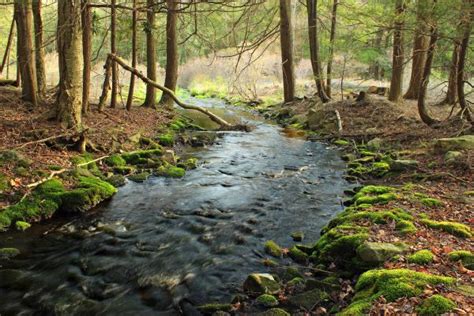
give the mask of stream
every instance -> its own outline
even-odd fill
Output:
[[[0,234],[0,247],[16,247],[22,254],[9,260],[0,260],[0,315],[7,315],[184,315],[197,315],[195,306],[203,303],[228,301],[237,294],[248,273],[267,271],[262,264],[264,242],[271,239],[286,247],[293,245],[290,233],[302,230],[308,243],[319,239],[320,229],[342,209],[343,191],[351,186],[343,178],[345,163],[340,159],[338,151],[323,144],[288,136],[281,128],[253,115],[248,111],[227,105],[223,101],[208,99],[191,101],[211,109],[228,120],[236,121],[243,117],[245,122],[257,126],[251,133],[233,132],[223,133],[212,147],[198,149],[188,148],[184,154],[197,157],[201,165],[181,179],[173,179],[153,177],[143,183],[127,182],[111,200],[82,216],[64,218],[59,216],[49,221],[34,225],[24,233],[13,231]],[[193,115],[200,124],[205,118],[186,112],[187,117]]]

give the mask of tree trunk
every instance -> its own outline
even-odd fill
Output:
[[[460,43],[457,41],[455,41],[452,56],[452,61],[450,66],[450,70],[448,82],[448,88],[445,100],[442,103],[453,105],[456,103],[458,94],[457,93],[457,79],[458,65],[460,49]]]
[[[316,84],[317,90],[318,95],[323,102],[329,101],[329,99],[325,92],[324,83],[321,67],[321,62],[319,54],[319,44],[317,24],[317,0],[307,0],[308,29],[309,40],[310,50],[310,56],[314,79]]]
[[[44,95],[46,91],[46,77],[44,56],[45,56],[43,44],[43,26],[41,10],[42,8],[42,0],[33,0],[32,4],[34,25],[35,37],[35,61],[37,81],[38,93],[40,95]]]
[[[167,6],[168,10],[167,14],[166,37],[167,37],[166,46],[166,56],[167,54],[166,64],[165,87],[175,92],[178,76],[178,48],[176,28],[177,18],[178,0],[167,0]],[[163,93],[159,103],[168,108],[172,108],[173,104],[173,100],[169,94]]]
[[[472,18],[474,11],[469,5],[472,5],[470,0],[466,0],[464,3],[468,5],[465,11],[467,15],[462,19],[461,26],[463,31],[462,34],[462,40],[459,47],[459,57],[457,65],[457,91],[462,113],[466,116],[469,122],[474,126],[474,122],[471,115],[470,110],[467,104],[464,91],[464,75],[466,59],[467,54],[469,47],[469,41],[472,25]]]
[[[132,26],[132,68],[136,68],[137,62],[137,4],[137,0],[133,0]],[[132,72],[131,75],[128,95],[127,99],[126,108],[129,112],[130,111],[133,103],[134,89],[135,83],[135,76]]]
[[[331,88],[332,70],[332,66],[334,55],[334,45],[336,29],[337,19],[337,12],[338,0],[333,0],[332,11],[331,19],[330,42],[329,53],[329,57],[327,67],[326,91],[328,98],[331,98],[331,93],[332,95]]]
[[[404,47],[403,46],[403,32],[402,30],[404,25],[403,16],[405,8],[404,0],[396,0],[396,9],[395,7],[396,15],[394,29],[393,47],[392,74],[390,87],[389,100],[393,102],[398,102],[401,96],[403,80]]]
[[[18,53],[17,51],[18,59],[17,67],[19,67],[22,84],[22,99],[31,103],[36,106],[37,104],[37,84],[35,60],[35,56],[33,48],[32,33],[32,4],[31,0],[15,0],[15,17],[18,33],[17,37],[18,43]]]
[[[82,93],[82,76],[83,66],[82,43],[81,6],[81,0],[62,0],[58,2],[58,20],[57,43],[59,58],[59,89],[56,104],[56,117],[59,122],[69,128],[81,129]]]
[[[429,81],[436,43],[438,39],[438,32],[437,27],[434,22],[430,27],[430,35],[431,33],[425,64],[420,84],[418,100],[418,110],[420,117],[423,122],[429,126],[431,126],[439,122],[430,116],[426,108],[426,102],[425,102]]]
[[[116,53],[116,0],[111,0],[111,53],[115,55]],[[114,62],[111,66],[112,66],[112,78],[111,99],[110,108],[116,108],[118,86],[117,88],[118,80],[117,76],[118,74],[117,70],[117,66]]]
[[[13,16],[8,37],[7,44],[2,61],[2,63],[0,67],[0,73],[2,73],[4,69],[5,65],[7,65],[7,70],[8,68],[8,62],[11,46],[11,45],[13,38],[15,22],[15,18]]]
[[[376,80],[381,80],[381,70],[380,61],[377,59],[375,59],[373,64],[369,67],[369,74]],[[383,29],[379,29],[376,33],[376,34],[373,47],[378,50],[380,51],[381,49],[383,39],[384,31]]]
[[[429,43],[429,39],[426,35],[427,29],[424,20],[425,17],[424,14],[426,4],[426,0],[418,0],[417,13],[417,28],[414,35],[414,40],[412,58],[412,68],[410,81],[408,89],[404,96],[405,99],[418,99],[419,92],[421,80],[426,59],[427,51]]]
[[[284,102],[290,102],[294,100],[295,94],[295,79],[294,72],[293,49],[292,24],[291,17],[291,0],[280,0],[280,34],[282,65],[283,78],[284,98]]]
[[[147,20],[145,28],[146,36],[146,44],[147,66],[147,76],[151,81],[156,81],[156,45],[154,35],[153,33],[155,16],[153,5],[154,5],[154,0],[147,0]],[[154,88],[151,84],[147,84],[146,93],[146,97],[143,106],[148,107],[155,107],[156,97],[156,92]]]
[[[81,0],[81,20],[83,27],[82,42],[83,40],[83,52],[82,50],[84,66],[83,67],[83,81],[82,104],[82,112],[87,113],[90,109],[90,104],[89,100],[90,92],[91,68],[92,42],[92,26],[91,9],[89,6],[91,0]]]

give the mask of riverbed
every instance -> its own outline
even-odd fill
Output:
[[[0,314],[34,314],[167,315],[194,314],[197,305],[209,302],[228,301],[238,292],[248,273],[266,270],[262,263],[264,242],[271,239],[283,246],[293,245],[290,234],[295,231],[305,232],[305,240],[313,242],[319,238],[320,229],[342,209],[343,191],[352,186],[343,179],[345,165],[336,149],[323,144],[289,136],[283,129],[245,110],[230,106],[221,101],[192,99],[191,101],[214,110],[229,120],[241,120],[256,127],[252,132],[223,132],[214,145],[199,149],[185,149],[183,154],[197,157],[201,165],[181,179],[174,179],[153,177],[143,183],[127,182],[112,199],[84,216],[56,218],[44,223],[35,225],[24,233],[11,232],[0,235],[0,247],[17,247],[22,254],[10,260],[0,261]],[[196,120],[202,124],[202,117]]]

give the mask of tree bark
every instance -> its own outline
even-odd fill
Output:
[[[464,114],[470,123],[474,126],[474,122],[471,115],[470,110],[467,104],[464,91],[464,75],[466,59],[467,54],[469,47],[469,42],[472,25],[472,18],[474,11],[470,6],[473,3],[469,0],[466,0],[465,3],[467,5],[465,17],[462,19],[461,26],[463,30],[462,35],[462,40],[459,47],[459,59],[457,65],[457,92],[462,113]]]
[[[438,121],[432,118],[429,114],[426,108],[426,100],[427,88],[429,83],[429,79],[436,45],[438,38],[438,32],[437,27],[433,22],[430,28],[430,39],[424,68],[420,84],[418,99],[418,110],[420,117],[423,122],[429,126],[435,125]]]
[[[394,26],[393,50],[392,67],[392,74],[390,87],[389,100],[393,102],[398,102],[401,96],[403,80],[404,53],[403,40],[403,32],[402,30],[404,25],[403,16],[405,9],[404,0],[396,0],[396,5],[395,9],[396,15]]]
[[[132,26],[132,67],[136,69],[137,61],[137,13],[138,15],[137,8],[137,0],[133,0]],[[134,89],[135,83],[135,76],[132,72],[131,74],[129,88],[128,96],[127,99],[126,108],[129,112],[130,111],[133,103]]]
[[[56,104],[56,119],[68,128],[81,129],[82,93],[82,76],[83,66],[82,43],[81,6],[81,0],[62,0],[58,2],[58,19],[57,42],[59,58],[59,89]]]
[[[294,72],[293,49],[293,36],[291,16],[291,0],[280,0],[280,35],[281,49],[282,65],[283,77],[284,99],[285,102],[290,102],[294,100],[295,96],[295,77]]]
[[[310,50],[310,56],[313,73],[317,89],[317,93],[323,103],[329,101],[329,98],[326,94],[325,90],[322,70],[321,66],[321,62],[319,54],[319,44],[317,24],[317,0],[307,0],[308,29],[309,40]]]
[[[426,4],[426,0],[418,0],[417,13],[417,28],[414,35],[414,40],[412,58],[412,65],[411,76],[409,86],[407,91],[404,96],[405,99],[418,99],[420,84],[423,71],[426,60],[427,51],[429,43],[429,38],[426,36],[427,28],[424,21],[424,11]]]
[[[452,61],[450,66],[450,70],[448,82],[448,88],[445,99],[442,103],[453,105],[456,103],[458,94],[457,93],[457,79],[458,65],[460,49],[460,44],[456,39],[454,46],[452,56]]]
[[[337,12],[338,0],[333,0],[331,20],[330,40],[329,51],[329,55],[327,67],[326,90],[326,91],[328,98],[331,98],[332,91],[331,90],[332,70],[332,66],[334,55],[334,46],[336,30],[337,20]]]
[[[22,92],[22,99],[31,103],[36,106],[37,104],[37,84],[35,60],[32,37],[32,4],[31,0],[15,0],[15,18],[17,26],[18,53],[17,51],[18,59],[18,67],[20,72]]]
[[[81,20],[83,27],[82,39],[83,43],[83,52],[82,50],[83,58],[83,81],[82,104],[82,112],[87,113],[90,109],[90,104],[89,100],[90,92],[91,68],[92,44],[92,26],[91,9],[89,6],[91,0],[81,0]]]
[[[167,57],[166,62],[166,67],[165,82],[164,86],[166,87],[174,92],[176,88],[178,76],[178,65],[179,61],[178,58],[179,56],[176,30],[177,18],[178,0],[167,0],[167,7],[168,9],[167,14],[166,37],[167,37],[166,46],[166,53]],[[172,108],[173,104],[173,99],[169,94],[163,93],[159,103],[168,108]]]
[[[153,9],[154,1],[152,0],[147,0],[147,20],[145,28],[146,36],[146,46],[147,68],[147,76],[150,80],[155,81],[157,76],[156,73],[156,45],[154,35],[153,33],[155,17],[154,8]],[[152,84],[148,84],[146,90],[146,95],[145,100],[142,106],[149,107],[155,107],[156,97],[156,92]]]
[[[8,67],[8,63],[7,63],[10,52],[12,42],[13,38],[15,22],[15,18],[13,16],[8,37],[7,44],[2,61],[2,63],[0,66],[0,73],[2,73],[6,64]]]
[[[115,55],[117,53],[116,48],[116,0],[111,0],[111,53]],[[110,107],[115,109],[117,101],[118,81],[117,75],[118,76],[117,66],[114,62],[111,66],[112,66],[112,81],[111,96],[111,100]]]
[[[46,89],[46,78],[45,63],[44,59],[45,55],[43,44],[43,29],[42,12],[41,14],[42,6],[42,0],[33,0],[32,4],[35,36],[35,61],[37,80],[38,95],[45,95]]]

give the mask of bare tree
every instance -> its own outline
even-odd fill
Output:
[[[327,67],[326,90],[326,92],[329,99],[331,96],[331,89],[332,69],[332,65],[334,57],[334,46],[336,30],[337,20],[337,8],[339,3],[338,0],[333,0],[331,19],[330,41],[329,48],[329,55]]]
[[[90,0],[81,0],[81,20],[83,27],[82,39],[83,43],[83,59],[84,63],[83,68],[83,85],[82,108],[82,112],[87,113],[90,109],[90,105],[89,101],[90,91],[91,69],[92,42],[92,22],[91,15]]]
[[[461,25],[462,29],[462,40],[460,44],[459,53],[459,59],[457,65],[457,91],[462,113],[466,116],[469,122],[474,126],[474,122],[471,115],[465,96],[464,89],[465,77],[464,79],[465,71],[465,66],[467,54],[469,47],[469,42],[472,26],[472,20],[474,12],[472,8],[472,0],[465,0],[464,2],[467,7],[465,11],[465,15],[462,19]]]
[[[41,14],[42,6],[42,0],[33,0],[32,4],[34,25],[35,39],[35,61],[37,81],[38,93],[40,95],[44,95],[46,90],[46,77],[44,56],[43,29],[42,12]]]
[[[115,55],[117,53],[116,48],[116,0],[111,0],[111,53]],[[115,109],[117,101],[118,81],[118,69],[116,64],[112,62],[112,79],[111,100],[110,107]]]
[[[283,75],[284,101],[289,102],[293,101],[295,96],[295,79],[294,72],[293,49],[293,42],[291,12],[291,0],[280,0],[280,33],[281,51]]]
[[[156,70],[156,46],[153,29],[154,29],[155,15],[153,8],[154,4],[154,0],[147,0],[147,21],[145,25],[146,41],[147,72],[147,78],[155,82],[157,77]],[[155,107],[156,97],[156,93],[155,89],[151,84],[147,84],[145,102],[144,100],[143,106],[148,107]]]
[[[392,75],[391,80],[390,87],[389,100],[395,102],[399,101],[401,96],[403,79],[404,54],[403,39],[403,33],[404,19],[403,15],[405,10],[404,0],[396,0],[395,11],[396,14],[394,26],[393,45]]]
[[[82,95],[82,76],[83,66],[82,43],[81,4],[81,0],[62,0],[58,2],[58,18],[57,45],[59,57],[59,87],[56,104],[56,117],[59,122],[69,128],[81,129]]]
[[[132,26],[132,68],[136,68],[137,62],[137,21],[138,17],[137,4],[137,0],[133,0]],[[126,108],[129,112],[130,111],[132,106],[133,100],[135,81],[135,76],[132,72],[131,75],[128,95],[127,99]]]

